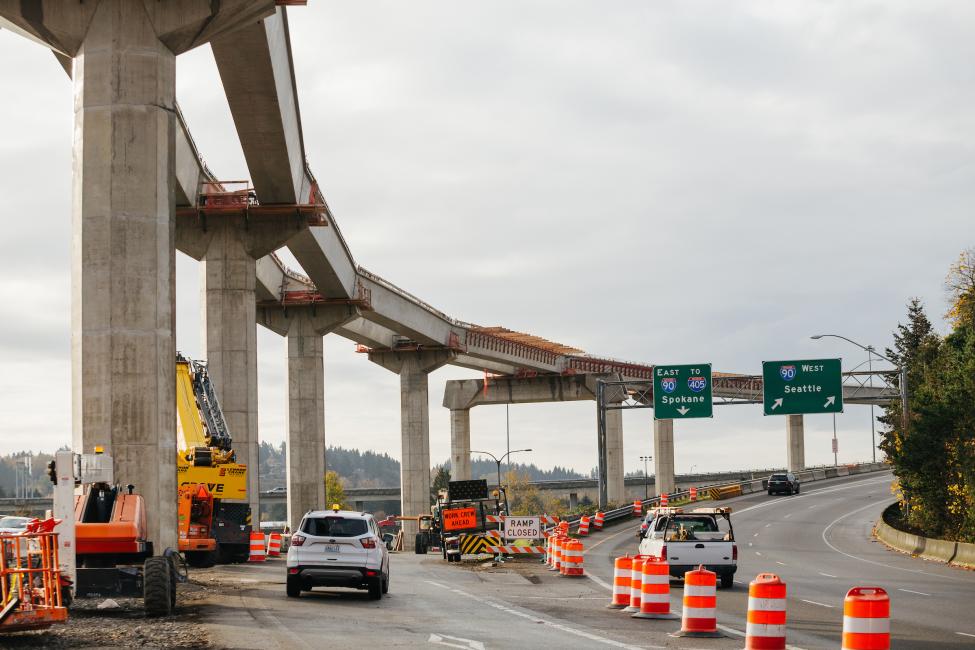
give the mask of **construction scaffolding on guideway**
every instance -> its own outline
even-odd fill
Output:
[[[598,508],[605,509],[608,502],[607,412],[611,410],[652,409],[654,405],[654,379],[610,380],[598,379],[596,383],[598,467]],[[901,368],[889,370],[855,370],[842,373],[843,402],[866,405],[885,405],[897,399],[904,401],[907,388]],[[745,375],[714,372],[712,377],[714,405],[763,404],[763,375]]]

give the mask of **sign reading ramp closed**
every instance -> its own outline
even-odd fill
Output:
[[[542,537],[540,521],[540,517],[536,516],[532,517],[516,517],[510,516],[504,519],[504,537],[507,539],[538,539]]]
[[[476,508],[471,507],[469,508],[446,509],[442,511],[443,527],[445,531],[463,530],[477,527],[477,513]]]

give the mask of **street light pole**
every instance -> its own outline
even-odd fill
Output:
[[[489,456],[495,461],[497,466],[498,490],[504,494],[505,510],[506,515],[510,514],[507,491],[502,488],[501,481],[501,465],[504,460],[510,456],[510,454],[522,452],[529,452],[534,451],[530,448],[527,449],[511,450],[507,452],[499,458],[490,452],[473,450],[469,453],[476,454],[483,454]]]
[[[645,491],[645,500],[649,500],[648,478],[647,463],[648,461],[654,458],[651,456],[642,456],[638,457],[644,462]]]
[[[875,419],[874,406],[872,403],[870,407],[871,411],[871,429],[872,451],[872,462],[876,463],[876,452],[875,429]],[[873,387],[872,378],[872,358],[874,351],[873,346],[867,346],[868,356],[868,368],[871,374],[868,376],[869,387]]]

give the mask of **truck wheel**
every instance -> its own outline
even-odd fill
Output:
[[[215,551],[187,551],[185,554],[186,560],[189,566],[196,568],[208,568],[213,566],[216,564],[218,557],[218,551],[214,550]]]
[[[286,593],[288,597],[297,598],[300,596],[301,590],[300,579],[296,576],[288,575],[286,583]]]
[[[144,606],[147,616],[165,616],[172,614],[172,597],[171,593],[173,588],[171,564],[168,558],[156,556],[145,559],[143,570],[144,594]]]
[[[720,580],[721,578],[721,589],[728,589],[732,588],[733,584],[733,574],[722,574]]]
[[[383,594],[382,587],[382,577],[373,578],[369,583],[368,588],[369,600],[380,600]]]
[[[415,537],[415,554],[427,554],[425,535],[421,533],[417,533]]]

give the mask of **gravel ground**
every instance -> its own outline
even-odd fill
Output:
[[[144,614],[141,599],[123,598],[114,599],[121,606],[116,609],[97,609],[102,599],[79,599],[71,607],[67,624],[54,626],[48,630],[0,635],[0,648],[154,648],[209,649],[214,647],[207,632],[201,622],[203,609],[198,605],[213,593],[213,588],[194,579],[178,586],[176,615],[170,617],[147,619]]]

